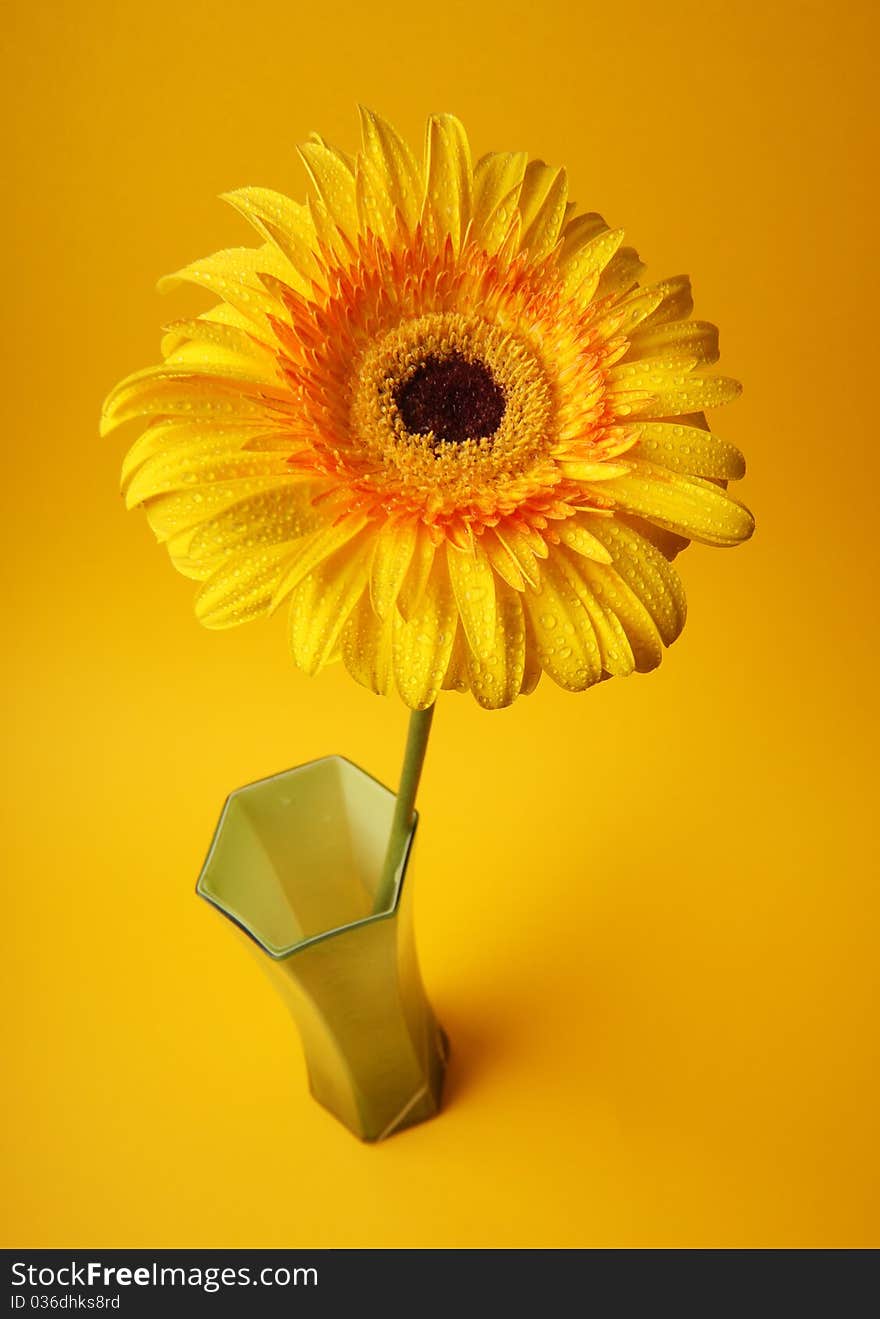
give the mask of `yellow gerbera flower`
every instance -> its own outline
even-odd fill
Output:
[[[426,709],[442,688],[471,691],[483,707],[500,708],[534,689],[542,670],[567,690],[580,691],[604,677],[652,669],[683,626],[686,602],[671,559],[691,539],[731,546],[751,535],[753,518],[723,487],[745,471],[741,453],[709,432],[703,409],[733,400],[740,386],[703,369],[719,357],[715,327],[694,319],[687,277],[641,287],[639,258],[597,214],[571,215],[565,171],[516,153],[486,155],[473,166],[464,127],[450,114],[430,117],[423,165],[388,124],[364,110],[362,149],[354,159],[315,136],[299,149],[314,190],[304,206],[263,188],[245,188],[227,197],[265,239],[262,247],[224,250],[169,277],[198,284],[223,300],[212,311],[170,325],[162,344],[164,363],[126,378],[105,402],[103,431],[133,419],[150,422],[125,459],[122,481],[129,506],[140,505],[178,570],[202,582],[196,615],[208,627],[229,627],[288,604],[292,658],[308,674],[339,657],[357,680],[380,694],[396,690],[411,709]]]

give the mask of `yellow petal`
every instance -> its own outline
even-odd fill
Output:
[[[591,573],[589,565],[584,563],[583,559],[564,551],[559,556],[560,565],[571,583],[590,617],[599,647],[603,671],[613,676],[628,676],[636,666],[634,654],[623,625],[600,586],[609,574]]]
[[[408,145],[387,122],[366,108],[360,107],[363,144],[362,154],[378,172],[384,183],[391,210],[389,229],[393,223],[395,212],[399,212],[408,229],[414,229],[420,217],[423,189],[422,171]]]
[[[329,257],[333,262],[344,265],[348,264],[355,250],[352,240],[348,236],[347,231],[338,226],[332,214],[320,197],[311,195],[306,199],[310,215],[316,234],[316,245],[323,258]]]
[[[393,616],[383,620],[378,618],[371,604],[368,594],[364,592],[351,612],[342,635],[341,655],[346,668],[353,678],[367,688],[380,695],[390,695],[393,685],[392,643],[393,627]]]
[[[368,521],[362,513],[353,513],[334,524],[322,526],[305,536],[298,544],[287,571],[279,583],[273,602],[273,610],[308,576],[321,564],[336,553],[362,531]]]
[[[126,507],[130,509],[146,500],[161,494],[218,481],[223,482],[243,478],[275,475],[282,478],[290,477],[290,468],[282,454],[245,452],[238,448],[230,449],[227,443],[213,439],[207,445],[176,447],[147,459],[140,467],[129,484],[126,497]]]
[[[234,307],[250,320],[263,327],[266,315],[277,314],[283,309],[267,291],[260,278],[262,274],[272,275],[292,287],[297,284],[297,273],[290,261],[271,243],[257,249],[247,248],[226,249],[203,258],[160,280],[158,287],[162,293],[183,282],[189,282],[208,290]]]
[[[739,480],[745,473],[745,460],[737,448],[704,429],[674,422],[645,422],[640,424],[638,440],[632,451],[632,455],[661,465],[676,472],[711,479]]]
[[[269,489],[260,491],[240,500],[201,523],[193,533],[189,541],[188,557],[194,561],[208,560],[220,554],[227,554],[234,549],[249,550],[265,545],[297,541],[312,531],[318,523],[319,517],[313,504],[314,484],[287,480]]]
[[[174,449],[191,448],[196,452],[202,447],[214,445],[232,452],[243,448],[250,437],[261,433],[261,429],[248,423],[239,424],[232,427],[206,426],[200,420],[192,423],[176,418],[153,421],[144,430],[128,451],[123,461],[121,473],[121,484],[123,492],[136,471],[150,458],[167,453]]]
[[[670,322],[686,320],[693,312],[693,300],[689,278],[686,274],[672,277],[649,286],[650,291],[660,295],[658,305],[644,323],[645,328]]]
[[[521,217],[523,235],[528,232],[536,219],[542,212],[549,198],[558,184],[560,175],[564,178],[564,171],[541,160],[531,160],[525,170],[518,203]]]
[[[292,268],[292,276],[279,276],[299,292],[308,293],[312,282],[320,273],[315,257],[315,232],[307,206],[270,189],[254,187],[245,187],[222,195],[221,199],[229,203],[252,224],[259,234],[276,247]]]
[[[537,687],[543,671],[541,665],[534,629],[532,625],[528,610],[523,602],[523,618],[525,637],[525,648],[524,671],[520,689],[520,695],[530,695]]]
[[[439,692],[450,662],[457,623],[457,609],[444,557],[436,555],[426,585],[418,605],[407,621],[398,613],[395,617],[393,644],[393,661],[397,688],[406,705],[413,709],[424,709],[433,703]]]
[[[355,159],[346,151],[326,141],[320,134],[314,132],[310,134],[309,141],[319,145],[336,157],[353,178],[355,169]]]
[[[291,598],[289,624],[290,645],[294,661],[306,674],[313,675],[334,658],[341,634],[351,614],[365,590],[367,581],[371,532],[368,530],[313,567],[294,589]]]
[[[495,254],[503,249],[512,256],[518,251],[521,228],[521,221],[517,207],[521,185],[515,185],[501,200],[481,225],[479,232],[478,245],[489,253]]]
[[[566,293],[586,301],[593,297],[603,270],[612,259],[623,241],[624,233],[623,229],[605,230],[585,237],[581,243],[572,243],[568,250],[563,246],[559,264]],[[586,230],[584,235],[589,235],[590,231]]]
[[[182,416],[229,424],[252,420],[266,424],[269,419],[269,405],[286,406],[290,398],[285,390],[268,385],[260,378],[219,368],[196,371],[161,365],[134,372],[116,385],[104,402],[99,433],[105,436],[127,421],[150,416]]]
[[[620,247],[603,270],[596,287],[595,296],[597,300],[612,296],[620,296],[634,287],[645,267],[632,247]]]
[[[521,531],[506,522],[495,528],[495,534],[502,547],[512,559],[522,579],[536,590],[540,583],[540,570],[535,553],[535,547]]]
[[[475,228],[479,227],[511,189],[521,185],[528,158],[525,152],[499,152],[485,154],[474,167],[473,191],[473,205]]]
[[[327,146],[318,138],[301,145],[298,149],[317,193],[335,225],[352,239],[356,239],[359,229],[354,173],[350,164],[336,152]]]
[[[468,668],[468,660],[469,648],[462,626],[457,622],[452,651],[442,685],[442,690],[455,691],[461,693],[467,692],[470,687],[470,678]]]
[[[148,521],[158,541],[162,543],[183,532],[209,520],[235,505],[263,492],[285,488],[287,483],[275,476],[247,478],[209,484],[201,488],[187,489],[160,495],[147,501],[144,507]]]
[[[538,202],[539,188],[530,198],[527,194],[528,169],[522,188],[519,205],[523,220],[521,246],[536,261],[541,260],[553,250],[559,239],[566,212],[568,189],[565,169],[557,169],[548,176],[542,176],[541,185],[547,183],[546,191]]]
[[[689,539],[660,527],[654,523],[636,515],[618,511],[614,512],[614,520],[630,528],[643,539],[648,541],[659,550],[667,561],[673,562],[677,555],[691,543]]]
[[[370,596],[374,610],[380,619],[384,619],[393,610],[412,559],[417,537],[417,525],[411,522],[397,523],[388,522],[382,527],[376,539],[370,574]]]
[[[559,529],[560,538],[564,545],[579,555],[587,557],[599,562],[611,563],[611,557],[609,551],[591,532],[585,524],[576,517],[565,521]]]
[[[681,355],[668,354],[654,357],[643,361],[627,362],[619,362],[610,367],[607,372],[607,380],[612,389],[617,392],[638,392],[649,394],[669,387],[670,381],[690,374],[695,365],[694,359]]]
[[[558,258],[559,269],[565,269],[588,242],[601,234],[609,232],[609,226],[600,214],[593,212],[573,216],[564,226]]]
[[[433,217],[438,236],[451,235],[456,250],[460,245],[472,215],[472,170],[469,144],[463,125],[451,114],[432,115],[428,120],[426,150],[426,192],[423,212],[426,218]]]
[[[360,231],[364,234],[374,234],[390,247],[396,234],[397,215],[388,192],[385,177],[372,160],[362,154],[357,157],[355,172],[355,197]]]
[[[483,534],[481,542],[494,571],[517,591],[523,591],[525,584],[525,580],[516,560],[511,552],[498,537],[494,531],[490,529]]]
[[[740,382],[732,378],[717,375],[707,376],[691,376],[673,381],[669,388],[656,394],[651,409],[654,415],[677,416],[693,412],[702,412],[710,408],[724,405],[736,400],[743,390]],[[641,408],[639,412],[644,413],[647,408]]]
[[[652,288],[637,288],[611,303],[604,312],[593,321],[593,331],[598,339],[610,339],[620,335],[630,336],[646,321],[662,302],[663,294]]]
[[[629,468],[626,462],[620,463],[614,463],[606,460],[591,462],[572,459],[561,456],[558,460],[558,465],[564,477],[573,481],[599,482],[607,480],[626,474]]]
[[[397,605],[404,619],[410,619],[421,603],[422,595],[428,580],[435,556],[435,548],[426,527],[418,526],[410,564],[398,596]]]
[[[686,477],[650,463],[633,459],[630,474],[602,484],[600,488],[603,495],[610,498],[623,510],[645,517],[672,532],[713,545],[732,546],[748,539],[755,527],[751,512],[716,485],[698,478]]]
[[[603,668],[611,674],[627,674],[633,667],[639,672],[649,672],[660,664],[663,651],[663,641],[650,611],[620,573],[613,567],[584,560],[578,567],[591,592],[595,605],[602,612],[602,619],[594,622],[602,653]],[[624,637],[620,641],[618,626]],[[669,638],[674,641],[676,633]]]
[[[617,415],[628,417],[652,416],[671,417],[729,403],[740,395],[741,385],[731,378],[714,375],[705,376],[694,373],[687,367],[688,358],[658,357],[636,362],[619,363],[608,371],[609,391]]]
[[[259,376],[269,383],[278,383],[279,379],[274,350],[258,338],[252,325],[226,304],[221,304],[213,311],[194,318],[178,320],[165,327],[160,349],[167,365],[178,365],[195,368],[206,363]],[[217,318],[216,311],[232,312],[241,323],[235,324]]]
[[[588,606],[600,648],[603,670],[611,676],[626,677],[638,668],[638,664],[625,628],[619,617],[594,588],[591,602]],[[643,666],[639,671],[647,671]],[[653,660],[650,667],[654,667]]]
[[[540,559],[547,559],[549,552],[549,548],[547,542],[540,532],[524,521],[516,529],[515,536],[519,538],[517,544],[524,544],[530,547],[532,553]],[[507,545],[514,543],[509,522],[502,524]]]
[[[495,251],[505,234],[517,202],[527,162],[526,152],[513,153],[492,153],[481,158],[475,166],[473,185],[473,215],[472,236],[478,245],[491,252]]]
[[[170,538],[165,545],[171,561],[177,571],[191,579],[203,582],[222,566],[226,555],[217,555],[212,558],[197,561],[189,558],[189,544],[195,529],[190,529]]]
[[[203,625],[212,629],[223,629],[243,623],[268,612],[277,582],[292,548],[290,544],[262,546],[258,549],[232,555],[209,577],[196,599],[196,616]]]
[[[719,359],[718,328],[708,322],[688,320],[663,323],[645,328],[641,326],[630,334],[630,345],[625,360],[632,361],[659,356],[665,353],[687,356],[701,364],[711,364]]]
[[[523,597],[532,625],[538,657],[542,667],[559,686],[571,691],[582,691],[600,679],[602,674],[601,654],[590,616],[552,552],[542,569],[540,591],[527,590]]]
[[[488,709],[502,708],[511,704],[520,693],[525,672],[526,636],[520,595],[503,581],[495,581],[495,633],[491,648],[483,655],[476,655],[472,648],[468,646],[466,658],[471,691],[480,705]]]
[[[594,529],[595,534],[607,547],[612,557],[613,569],[649,614],[664,644],[669,645],[679,634],[686,619],[686,601],[680,580],[674,568],[657,548],[635,531],[614,519],[597,519]],[[612,583],[614,579],[602,574],[593,574],[590,578]]]
[[[472,552],[458,549],[451,543],[447,545],[447,564],[458,610],[470,647],[481,661],[494,652],[496,638],[495,575],[485,551],[477,539]]]

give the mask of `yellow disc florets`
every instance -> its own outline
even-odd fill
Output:
[[[453,313],[435,313],[401,322],[366,351],[355,366],[351,419],[351,436],[356,466],[363,462],[362,479],[381,493],[395,493],[430,512],[447,514],[475,502],[502,505],[516,487],[519,502],[521,486],[531,476],[543,485],[552,473],[547,454],[553,439],[553,397],[547,375],[535,351],[514,333],[480,318]]]

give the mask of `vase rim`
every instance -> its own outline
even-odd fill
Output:
[[[234,912],[217,896],[206,890],[203,883],[231,804],[239,795],[257,787],[324,763],[334,761],[343,763],[374,783],[395,800],[397,795],[377,778],[345,756],[335,753],[331,753],[239,786],[227,795],[206,856],[195,885],[196,894],[220,912],[254,942],[264,953],[275,961],[284,961],[307,949],[351,930],[393,918],[398,910],[419,819],[419,812],[415,811],[397,874],[393,902],[386,909],[329,928],[314,935],[310,935],[282,948],[270,946],[238,914]]]

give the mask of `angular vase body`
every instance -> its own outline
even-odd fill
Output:
[[[374,912],[374,897],[383,866],[395,801],[391,792],[348,761],[334,755],[238,789],[228,797],[196,890],[243,931],[283,996],[300,1030],[313,1096],[362,1140],[375,1141],[434,1115],[439,1110],[447,1045],[424,992],[415,949],[410,881],[407,876],[416,826],[415,822],[397,873],[394,896],[388,909]]]

